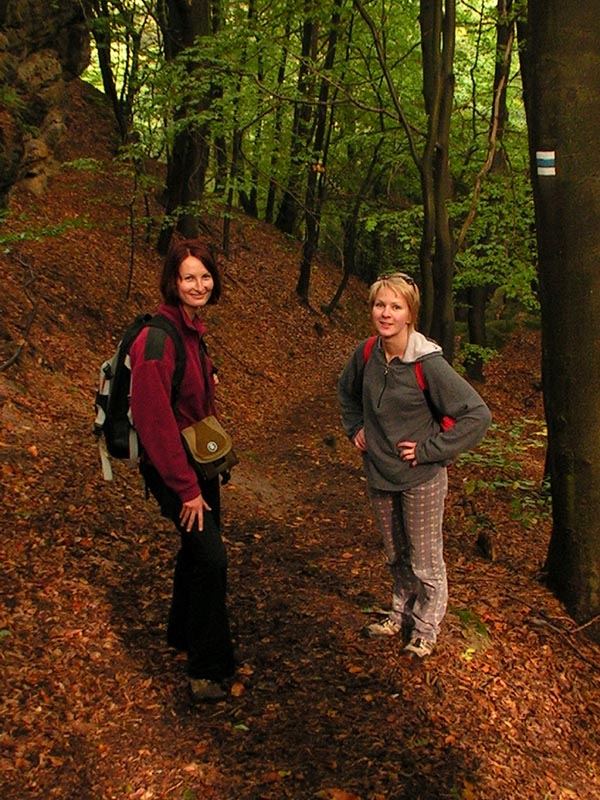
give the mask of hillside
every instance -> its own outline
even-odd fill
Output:
[[[62,168],[43,198],[16,190],[2,231],[15,239],[0,255],[3,312],[0,324],[0,362],[6,363],[24,343],[16,362],[0,372],[2,503],[1,515],[0,670],[3,677],[0,788],[4,800],[172,800],[309,800],[576,800],[600,797],[600,737],[597,729],[599,652],[539,581],[550,524],[537,501],[544,458],[543,431],[537,332],[519,329],[487,369],[485,384],[477,387],[492,409],[496,427],[474,457],[451,468],[446,531],[451,603],[437,652],[420,665],[399,656],[396,643],[362,639],[360,629],[390,599],[378,534],[372,524],[358,457],[340,432],[334,379],[358,340],[368,332],[365,288],[353,282],[331,320],[319,311],[334,293],[340,272],[325,261],[314,267],[310,309],[294,296],[300,247],[269,226],[241,217],[234,221],[232,255],[221,259],[225,298],[208,312],[209,346],[220,367],[219,407],[235,439],[240,463],[224,493],[225,531],[230,561],[230,607],[242,663],[228,702],[213,708],[191,709],[186,702],[184,661],[163,642],[176,538],[145,496],[136,473],[118,465],[113,483],[104,483],[91,430],[98,369],[127,321],[137,312],[155,308],[160,259],[136,228],[131,297],[127,297],[132,186],[111,161],[111,118],[94,93],[80,84],[73,98],[66,160],[95,157],[101,169]],[[220,221],[210,221],[218,243]]]

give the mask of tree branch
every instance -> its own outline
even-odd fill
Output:
[[[461,252],[469,229],[476,215],[478,202],[481,192],[485,176],[489,173],[493,163],[496,147],[499,118],[500,104],[504,88],[507,82],[508,74],[508,62],[510,58],[514,39],[514,26],[510,33],[504,55],[504,72],[496,88],[493,109],[493,119],[489,137],[489,145],[487,158],[477,176],[475,183],[471,204],[457,240],[457,252]]]

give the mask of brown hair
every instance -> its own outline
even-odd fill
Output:
[[[178,305],[180,301],[177,282],[179,277],[180,264],[189,256],[199,259],[211,275],[213,279],[213,289],[207,304],[217,303],[221,295],[221,280],[217,264],[212,249],[199,239],[185,239],[177,237],[172,237],[164,262],[159,287],[165,303],[172,305]]]
[[[417,321],[420,308],[420,294],[419,289],[413,278],[406,274],[399,272],[392,273],[380,276],[371,284],[369,294],[369,304],[372,309],[377,295],[381,288],[389,288],[396,294],[402,296],[406,302],[411,316],[412,321],[408,327],[412,330],[417,330]]]

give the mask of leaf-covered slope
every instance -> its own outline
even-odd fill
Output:
[[[370,515],[358,455],[340,433],[334,379],[357,340],[368,331],[364,288],[352,284],[337,315],[328,320],[318,309],[331,298],[340,274],[324,261],[313,272],[312,310],[300,304],[294,294],[300,247],[263,224],[240,217],[234,222],[231,258],[223,259],[224,301],[209,310],[210,346],[220,364],[222,413],[234,435],[241,462],[224,494],[225,530],[230,558],[230,606],[241,662],[228,702],[217,708],[191,711],[185,699],[185,662],[165,646],[163,635],[176,539],[144,496],[137,473],[120,467],[112,484],[103,483],[91,431],[97,370],[128,318],[155,305],[160,260],[136,228],[131,298],[125,298],[129,269],[131,183],[110,160],[110,117],[83,92],[74,98],[68,158],[98,157],[101,168],[88,172],[65,167],[44,198],[16,192],[3,230],[16,238],[0,256],[2,361],[9,359],[27,330],[21,357],[0,375],[2,496],[0,600],[0,671],[3,677],[0,787],[6,800],[30,798],[155,798],[396,800],[542,798],[591,800],[599,795],[600,744],[596,723],[599,652],[572,623],[538,580],[550,524],[534,503],[543,465],[541,399],[536,389],[539,344],[535,333],[522,331],[490,366],[482,391],[498,425],[472,461],[452,468],[446,528],[451,605],[436,654],[423,665],[401,658],[396,642],[374,642],[360,637],[361,626],[389,600],[388,577]],[[484,533],[495,559],[486,560],[475,544]],[[56,235],[18,238],[39,228]],[[219,219],[211,221],[218,242]]]

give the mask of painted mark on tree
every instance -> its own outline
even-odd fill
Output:
[[[539,150],[536,154],[537,174],[541,176],[552,176],[556,175],[556,155],[555,151]]]

